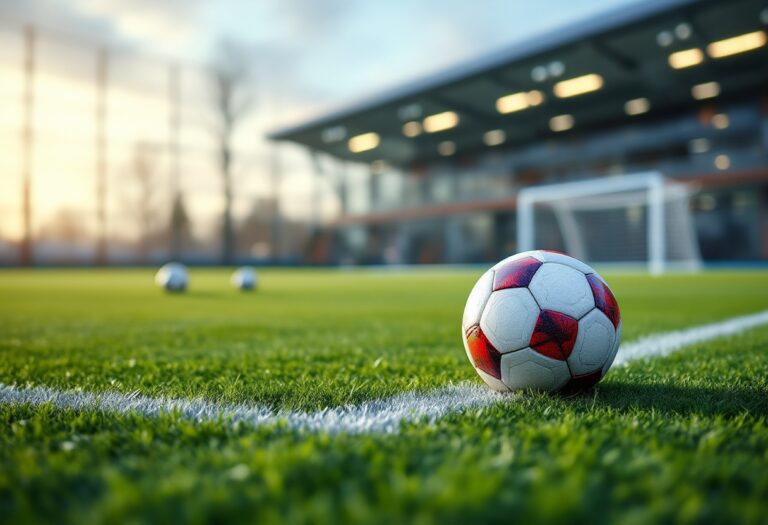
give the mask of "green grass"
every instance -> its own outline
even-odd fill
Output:
[[[585,523],[712,522],[768,523],[768,328],[692,347],[667,358],[638,362],[612,372],[592,393],[572,398],[529,393],[514,401],[447,417],[434,425],[406,424],[399,436],[328,436],[269,428],[233,428],[222,421],[199,424],[180,420],[0,405],[0,522],[222,522],[231,519],[259,522],[401,522],[435,523],[565,521]],[[478,272],[431,272],[391,273],[315,271],[262,271],[263,288],[255,294],[238,294],[228,288],[225,270],[193,270],[191,293],[175,296],[157,292],[147,271],[0,271],[0,383],[106,390],[251,403],[310,410],[463,381],[480,382],[466,360],[458,332],[463,303]],[[714,273],[692,276],[607,276],[622,306],[625,341],[650,333],[695,325],[768,308],[768,272]]]

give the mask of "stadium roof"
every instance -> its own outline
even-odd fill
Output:
[[[590,19],[394,89],[301,124],[271,133],[270,139],[293,141],[340,158],[368,162],[381,160],[398,165],[430,160],[444,155],[536,140],[561,132],[571,132],[682,107],[692,106],[710,98],[735,96],[747,90],[762,89],[768,82],[768,48],[765,44],[768,7],[762,0],[660,0],[640,2]]]

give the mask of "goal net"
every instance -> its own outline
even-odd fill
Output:
[[[689,191],[686,186],[672,182],[656,171],[625,176],[609,177],[527,188],[518,193],[517,230],[519,250],[552,249],[565,252],[579,259],[595,263],[645,263],[651,273],[661,273],[670,268],[693,270],[699,268],[701,262],[698,243],[689,208]]]

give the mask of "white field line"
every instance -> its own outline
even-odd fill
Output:
[[[484,406],[508,397],[485,388],[469,385],[450,386],[425,393],[410,392],[396,395],[390,398],[365,402],[361,404],[329,408],[314,412],[288,411],[274,411],[265,406],[228,405],[197,399],[190,400],[146,397],[136,394],[126,394],[113,392],[97,393],[57,390],[43,387],[17,388],[0,384],[0,403],[14,403],[36,405],[50,404],[60,409],[87,409],[120,414],[137,414],[151,417],[166,414],[176,414],[184,418],[196,421],[212,421],[225,420],[234,425],[243,424],[257,426],[281,423],[292,429],[337,433],[397,433],[402,422],[423,420],[432,422],[453,412]]]
[[[292,429],[333,433],[397,433],[402,422],[434,421],[451,413],[485,406],[510,399],[510,395],[498,394],[484,387],[465,384],[446,387],[425,393],[404,393],[385,399],[311,412],[273,410],[265,406],[229,405],[197,399],[190,400],[146,397],[136,393],[126,394],[115,392],[94,393],[75,391],[63,391],[44,387],[22,388],[0,384],[0,403],[29,404],[34,406],[48,404],[60,409],[93,410],[121,414],[136,414],[144,416],[175,415],[194,421],[226,421],[233,425],[245,424],[254,426],[280,424]],[[738,333],[768,323],[768,310],[758,313],[682,330],[648,336],[621,347],[613,365],[623,365],[633,360],[666,355],[690,345]]]
[[[627,344],[621,346],[614,361],[613,366],[622,365],[634,360],[652,357],[665,356],[685,347],[714,339],[737,334],[762,325],[768,324],[768,310],[757,313],[736,317],[713,323],[681,330],[649,335]]]

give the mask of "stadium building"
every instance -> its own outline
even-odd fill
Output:
[[[431,76],[304,123],[270,134],[273,140],[298,142],[311,152],[318,177],[335,188],[342,213],[315,238],[315,258],[360,263],[417,263],[494,261],[518,250],[518,193],[524,188],[587,179],[624,177],[649,170],[661,173],[665,180],[686,188],[685,209],[700,257],[705,261],[768,260],[768,3],[761,0],[696,1],[666,0],[638,3]],[[564,218],[540,209],[537,246],[565,250],[568,228],[584,231],[590,260],[634,260],[647,258],[647,207],[641,198],[606,207],[599,199]],[[359,181],[361,165],[367,190],[366,209],[352,210],[349,204],[349,189]],[[673,231],[666,239],[671,250],[678,239]]]

